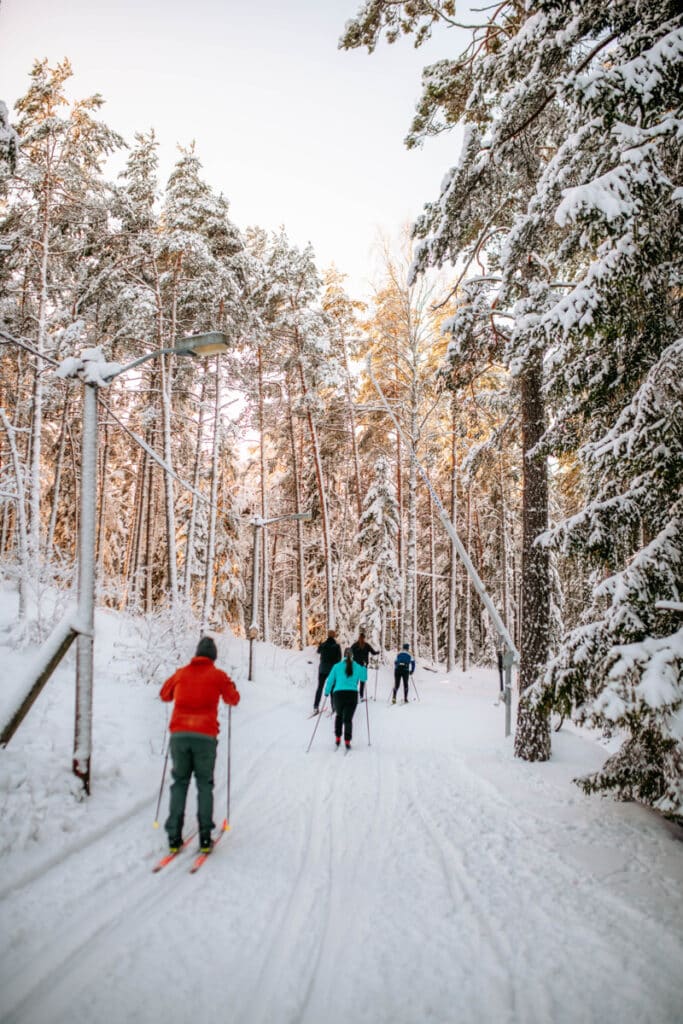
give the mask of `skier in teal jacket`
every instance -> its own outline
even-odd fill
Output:
[[[346,749],[350,749],[352,736],[352,721],[358,702],[358,686],[364,679],[364,669],[353,658],[351,648],[347,647],[344,652],[344,660],[334,665],[327,677],[324,691],[325,695],[331,695],[332,705],[336,713],[334,728],[336,746],[339,747],[343,728]]]

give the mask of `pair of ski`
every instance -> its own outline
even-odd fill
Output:
[[[177,858],[190,844],[195,839],[197,832],[195,831],[189,835],[177,851],[168,853],[158,861],[152,869],[153,873],[157,873]],[[221,839],[227,830],[227,828],[223,828],[219,833],[213,844],[212,850],[207,853],[199,853],[195,858],[188,872],[194,874],[200,869],[207,859],[216,848]]]

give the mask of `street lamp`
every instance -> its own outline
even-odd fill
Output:
[[[98,445],[97,392],[99,387],[108,385],[114,378],[147,361],[165,354],[187,355],[204,358],[228,349],[228,338],[219,331],[185,337],[178,345],[146,354],[123,367],[116,363],[105,362],[100,348],[86,349],[79,358],[68,357],[60,365],[55,373],[64,378],[80,378],[83,383],[83,409],[81,459],[81,499],[78,550],[78,586],[75,724],[72,770],[82,782],[86,793],[90,794],[94,641],[97,469]]]
[[[252,682],[253,674],[253,649],[254,641],[258,636],[259,631],[258,620],[258,605],[259,583],[258,573],[259,567],[261,528],[282,521],[309,521],[312,517],[312,511],[286,514],[266,519],[257,516],[252,520],[253,532],[252,602],[251,621],[248,632],[249,642],[249,659],[248,680]]]

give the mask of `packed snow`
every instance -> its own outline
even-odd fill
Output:
[[[443,673],[419,658],[409,705],[390,706],[390,661],[369,677],[370,700],[355,715],[353,747],[349,754],[334,749],[331,718],[309,719],[317,669],[314,649],[295,653],[256,643],[254,682],[247,682],[248,643],[218,636],[219,662],[235,679],[243,699],[232,715],[231,829],[200,872],[190,876],[191,852],[185,852],[157,876],[150,870],[164,851],[165,788],[158,831],[153,828],[169,709],[158,700],[158,681],[176,665],[133,618],[99,611],[97,622],[92,796],[82,801],[71,770],[74,676],[73,652],[67,656],[0,757],[3,829],[0,892],[0,1021],[30,1024],[227,1020],[234,1024],[534,1024],[636,1024],[674,1024],[683,1018],[683,850],[681,829],[644,807],[581,794],[571,779],[599,767],[607,753],[592,734],[565,726],[553,736],[553,759],[542,765],[513,759],[495,670]],[[0,590],[0,642],[7,683],[36,653],[10,648],[7,636],[16,619],[16,594]],[[227,712],[223,711],[216,775],[216,822],[226,816]],[[197,639],[187,636],[186,661]],[[304,752],[319,722],[310,753]]]

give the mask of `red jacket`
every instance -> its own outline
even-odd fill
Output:
[[[189,664],[177,670],[163,685],[160,692],[161,699],[166,702],[175,701],[170,724],[170,733],[191,732],[214,736],[218,735],[219,728],[217,711],[220,696],[229,705],[236,706],[240,700],[240,695],[230,677],[223,671],[215,667],[213,661],[207,657],[194,657]]]

